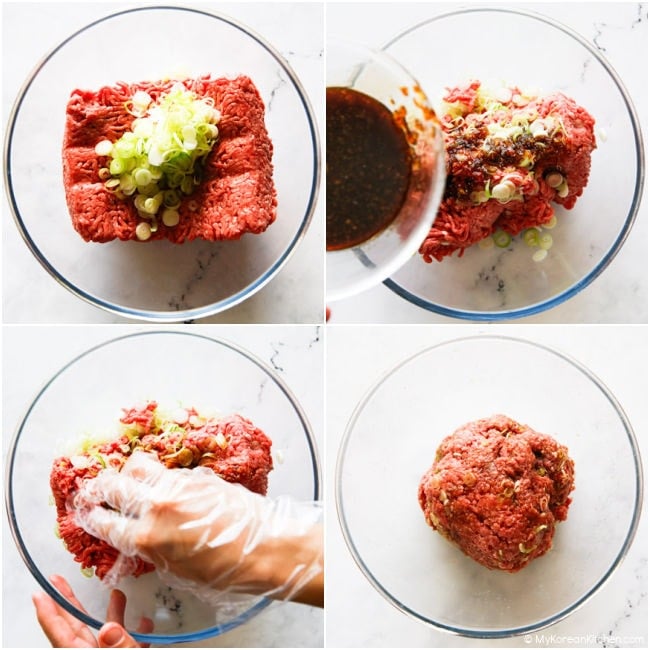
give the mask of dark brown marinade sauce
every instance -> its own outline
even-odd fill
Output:
[[[341,87],[329,87],[326,91],[326,250],[337,250],[352,247],[366,241],[389,225],[399,213],[408,192],[411,172],[411,153],[404,131],[395,120],[390,110],[377,100],[361,92]]]

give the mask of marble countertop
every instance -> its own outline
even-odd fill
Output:
[[[630,419],[638,440],[642,459],[647,459],[647,357],[648,349],[646,326],[629,326],[616,337],[609,326],[569,327],[565,328],[519,324],[482,326],[458,324],[439,326],[410,325],[406,336],[403,328],[379,325],[369,328],[342,325],[327,328],[327,429],[326,452],[329,468],[327,492],[327,550],[326,638],[328,647],[647,647],[648,620],[647,615],[647,506],[643,512],[636,537],[627,555],[610,580],[584,605],[561,622],[531,635],[490,641],[456,636],[431,628],[399,611],[376,591],[357,566],[344,541],[338,522],[335,502],[334,465],[346,425],[359,401],[384,373],[413,354],[439,342],[476,334],[502,335],[524,338],[556,348],[583,363],[609,387]],[[376,544],[391,544],[388,539],[377,539]],[[399,556],[401,548],[394,548],[395,557]]]
[[[245,301],[219,314],[199,319],[206,323],[241,323],[245,322],[296,323],[323,322],[324,202],[319,198],[308,230],[284,266],[271,281]],[[25,245],[12,218],[8,202],[3,192],[2,202],[3,270],[3,322],[106,323],[129,322],[123,318],[79,299],[50,276]],[[178,5],[218,12],[248,26],[277,49],[296,73],[306,92],[315,114],[319,131],[324,123],[323,20],[323,3],[287,3],[277,6],[261,3],[188,3]],[[138,4],[132,3],[100,3],[3,3],[3,129],[7,124],[11,108],[25,79],[43,56],[70,34],[94,20]]]
[[[94,327],[74,326],[44,329],[37,326],[3,327],[4,370],[3,403],[3,464],[14,431],[37,390],[65,363],[81,352],[96,344],[143,328],[116,325]],[[222,326],[218,329],[197,324],[191,332],[229,340],[249,351],[275,370],[294,393],[312,425],[318,448],[323,450],[323,339],[321,326],[267,327],[259,328]],[[323,610],[293,603],[274,603],[246,624],[223,635],[185,646],[194,647],[323,647]],[[6,515],[3,519],[3,647],[50,647],[36,620],[30,595],[39,587],[20,557],[11,536]],[[38,359],[37,363],[23,363],[26,357]]]
[[[549,16],[573,29],[598,48],[618,72],[635,104],[647,148],[647,33],[647,3],[545,3],[527,2],[502,6],[523,9]],[[576,296],[554,308],[518,321],[528,323],[643,323],[647,322],[648,268],[647,244],[648,240],[647,217],[647,186],[633,230],[619,253],[608,268],[585,289]],[[368,6],[364,3],[332,3],[327,10],[327,35],[362,43],[377,48],[410,26],[434,15],[478,3],[376,3],[372,9],[372,19],[368,19]],[[403,299],[384,285],[379,285],[363,293],[331,304],[331,323],[451,323],[460,321],[425,310]],[[439,65],[440,61],[432,61],[430,65]]]

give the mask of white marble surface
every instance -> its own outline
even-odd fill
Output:
[[[12,434],[37,390],[67,361],[93,345],[144,328],[116,325],[43,328],[39,326],[5,326],[3,330],[3,467]],[[277,371],[297,397],[312,425],[319,449],[323,448],[323,345],[322,326],[286,326],[244,327],[195,325],[192,332],[229,340],[248,350]],[[188,645],[192,647],[323,647],[323,610],[292,603],[274,603],[248,623],[219,637]],[[3,647],[49,647],[48,642],[37,624],[30,596],[38,587],[19,555],[3,516]],[[25,359],[37,360],[25,364]]]
[[[224,14],[248,26],[275,47],[295,70],[306,92],[316,116],[318,130],[324,124],[323,29],[323,3],[227,3],[199,2],[181,4]],[[7,200],[3,193],[2,201],[3,271],[3,322],[107,323],[128,321],[78,298],[52,278],[24,244],[13,221]],[[135,5],[131,3],[41,3],[3,2],[3,74],[2,93],[4,130],[13,103],[23,82],[38,62],[49,50],[75,31],[95,19]],[[205,323],[232,323],[255,322],[294,323],[321,322],[323,317],[323,280],[324,236],[323,202],[318,200],[310,227],[284,267],[267,285],[242,303],[222,313],[201,319]],[[126,43],[115,47],[130,47]]]
[[[593,598],[566,619],[529,637],[517,637],[495,641],[475,640],[435,630],[397,610],[372,587],[356,565],[344,541],[338,524],[334,496],[334,465],[346,424],[358,402],[383,374],[410,355],[439,342],[478,333],[500,334],[524,338],[554,347],[572,356],[592,370],[612,391],[629,417],[638,439],[642,458],[647,460],[647,393],[647,330],[645,326],[592,326],[556,327],[517,324],[484,326],[458,324],[441,326],[377,326],[370,328],[343,325],[327,328],[327,430],[326,451],[328,468],[327,501],[327,538],[326,638],[328,647],[522,647],[533,646],[576,647],[647,647],[648,618],[647,587],[647,516],[645,507],[637,534],[628,554],[613,576]],[[376,544],[390,544],[389,540],[378,539]]]
[[[647,78],[647,3],[612,2],[608,3],[549,3],[521,2],[508,5],[547,15],[572,28],[597,47],[617,71],[634,102],[643,131],[647,150]],[[625,244],[607,269],[582,292],[553,309],[519,320],[526,323],[647,323],[648,268],[647,263],[648,231],[647,226],[648,206],[646,189],[635,225]],[[379,47],[408,27],[434,15],[477,3],[330,3],[327,13],[327,35],[360,42],[372,47]],[[448,323],[460,321],[425,310],[405,300],[383,285],[379,285],[361,294],[332,304],[331,323]],[[431,61],[431,66],[444,65],[444,61]],[[369,6],[373,16],[369,20]]]

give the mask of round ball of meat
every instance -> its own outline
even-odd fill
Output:
[[[567,448],[548,435],[540,433],[503,415],[498,415],[465,424],[443,440],[437,451],[434,463],[421,480],[419,487],[419,502],[428,524],[457,546],[467,555],[488,568],[516,572],[551,549],[556,522],[566,520],[570,500],[569,495],[574,487],[574,463],[569,456]]]

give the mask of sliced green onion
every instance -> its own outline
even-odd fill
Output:
[[[147,197],[144,202],[143,207],[143,211],[149,214],[154,215],[156,214],[160,206],[160,202],[154,197]]]
[[[542,228],[548,229],[552,229],[556,227],[557,223],[557,218],[555,214],[554,213],[550,220],[546,223],[542,224]]]
[[[478,242],[478,246],[482,249],[489,249],[493,247],[494,245],[494,239],[491,237],[485,237],[485,238],[481,240]]]
[[[125,171],[126,167],[124,160],[120,158],[113,158],[110,163],[109,170],[112,176],[119,176]]]
[[[88,578],[92,578],[94,574],[94,568],[92,567],[84,567],[86,568],[81,568],[81,572],[84,577]]]
[[[147,196],[143,194],[139,194],[135,197],[134,202],[136,209],[140,212],[145,212],[144,207],[144,202],[146,201],[147,197]]]
[[[150,238],[152,232],[151,227],[147,222],[144,221],[139,223],[136,227],[135,233],[137,238],[142,241],[145,241]]]
[[[526,169],[530,168],[534,166],[535,161],[529,151],[525,151],[522,158],[519,163],[519,167],[526,168]]]
[[[168,208],[177,208],[181,204],[180,196],[177,191],[173,190],[166,190],[163,194],[163,204]]]
[[[133,176],[135,183],[139,186],[143,187],[148,185],[153,181],[152,175],[149,169],[140,167],[134,171]]]
[[[551,235],[546,233],[539,237],[539,245],[541,249],[548,250],[552,247],[553,243],[553,239]]]
[[[217,140],[219,132],[217,125],[221,117],[212,98],[201,99],[179,82],[155,102],[149,94],[138,90],[125,105],[125,110],[135,116],[130,131],[125,132],[114,144],[107,140],[100,141],[95,148],[96,153],[111,158],[99,172],[106,187],[121,197],[133,196],[134,205],[145,225],[135,235],[145,241],[156,229],[159,223],[154,219],[161,208],[172,209],[162,221],[171,227],[179,222],[178,210],[183,194],[190,195],[200,180],[202,161],[209,153]]]
[[[507,203],[512,198],[516,191],[516,187],[512,182],[508,180],[504,180],[493,187],[492,192],[492,197],[496,199],[501,203]]]
[[[128,195],[133,193],[136,188],[136,183],[132,174],[128,173],[121,176],[119,180],[120,190]]]
[[[101,454],[97,452],[89,451],[89,455],[101,465],[101,467],[105,469],[107,466],[106,460],[105,459]]]
[[[554,171],[549,173],[545,177],[545,181],[551,188],[555,189],[559,188],[564,181],[564,176],[559,172]]]
[[[530,228],[525,230],[523,234],[523,239],[526,244],[531,247],[539,246],[539,233],[536,228]]]
[[[560,198],[564,198],[568,196],[569,190],[568,184],[567,184],[566,180],[563,180],[561,184],[557,187],[557,193]]]
[[[505,248],[509,246],[512,240],[511,236],[507,233],[503,231],[496,231],[492,236],[494,242],[497,246],[501,248]]]
[[[537,262],[541,262],[542,261],[547,257],[548,253],[549,252],[545,249],[539,249],[534,253],[532,257],[533,261]]]
[[[474,204],[481,204],[488,201],[490,197],[488,193],[484,191],[475,191],[470,194],[470,198]]]
[[[108,156],[112,154],[113,148],[113,143],[109,140],[101,140],[95,147],[95,153],[100,156]]]
[[[162,220],[164,225],[169,227],[173,227],[177,225],[180,219],[180,216],[178,211],[172,208],[166,208],[162,214]]]
[[[531,123],[529,128],[531,135],[535,138],[546,136],[547,132],[546,125],[543,119],[539,118]]]
[[[121,159],[126,167],[126,159],[131,158],[137,155],[137,139],[132,137],[126,138],[124,137],[116,142],[113,148],[113,159]]]

